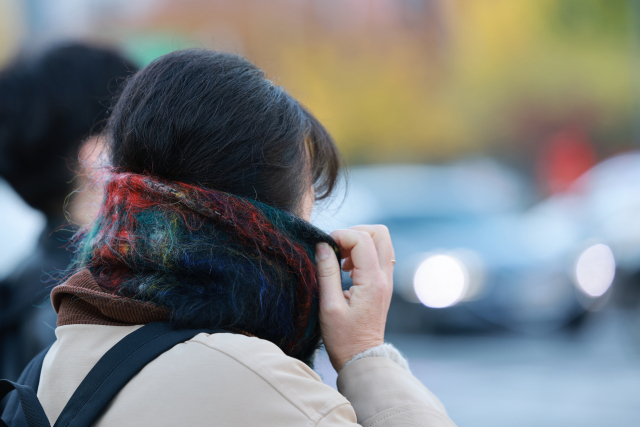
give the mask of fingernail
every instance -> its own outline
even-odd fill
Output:
[[[331,250],[328,244],[323,242],[324,243],[319,243],[316,247],[316,259],[319,261],[324,261],[328,259],[331,253]]]

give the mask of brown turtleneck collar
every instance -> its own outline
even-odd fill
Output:
[[[53,288],[51,295],[51,300],[54,308],[58,315],[57,326],[61,326],[73,324],[88,324],[122,326],[145,324],[156,321],[169,321],[170,311],[148,302],[137,301],[129,298],[111,294],[99,287],[89,270],[83,269],[72,276],[65,282]]]

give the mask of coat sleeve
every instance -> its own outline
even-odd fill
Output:
[[[346,397],[351,404],[336,407],[317,424],[321,427],[348,426],[360,425],[366,427],[414,426],[419,427],[455,427],[454,423],[450,420],[442,403],[418,380],[408,371],[388,358],[382,357],[368,357],[354,361],[346,366],[340,371],[337,382],[339,391]],[[352,423],[354,409],[357,416],[357,424]]]

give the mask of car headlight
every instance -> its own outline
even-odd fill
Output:
[[[469,286],[469,274],[465,266],[460,260],[453,256],[444,254],[436,254],[429,257],[422,261],[416,270],[414,275],[413,282],[414,291],[420,302],[429,307],[436,308],[442,308],[454,305],[464,297]]]
[[[614,256],[609,246],[602,244],[596,244],[589,247],[581,253],[576,263],[574,280],[576,287],[590,297],[600,297],[609,289],[613,281],[615,274],[616,264]]]

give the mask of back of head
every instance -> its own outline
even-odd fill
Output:
[[[129,80],[113,112],[109,123],[110,150],[114,166],[130,172],[150,174],[165,179],[202,186],[257,200],[293,212],[298,210],[303,195],[314,183],[317,197],[321,198],[330,192],[335,182],[339,165],[336,148],[330,136],[315,118],[284,90],[268,81],[260,69],[237,55],[201,50],[181,50],[164,56],[142,70]]]
[[[114,50],[77,44],[67,44],[50,49],[35,57],[20,58],[0,72],[0,176],[4,177],[28,204],[50,216],[62,215],[64,199],[72,190],[73,166],[69,161],[77,158],[79,147],[83,140],[92,133],[99,133],[104,126],[111,100],[125,78],[136,71],[136,67]]]
[[[303,204],[313,189],[319,198],[329,194],[335,183],[339,165],[337,150],[330,136],[313,116],[281,88],[272,84],[257,67],[237,55],[200,50],[183,50],[164,55],[129,79],[114,107],[106,133],[113,169],[106,175],[104,200],[95,221],[78,234],[76,268],[88,268],[100,286],[110,293],[149,302],[168,309],[171,321],[180,327],[220,327],[236,329],[276,343],[287,354],[309,362],[320,339],[317,276],[313,260],[317,242],[335,243],[330,237],[300,218]]]

